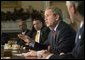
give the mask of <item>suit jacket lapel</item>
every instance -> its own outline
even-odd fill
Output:
[[[62,21],[60,21],[55,33],[55,42],[58,42],[59,33],[61,33],[59,31],[61,27]]]

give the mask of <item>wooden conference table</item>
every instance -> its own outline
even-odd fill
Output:
[[[16,50],[12,49],[4,49],[2,46],[1,49],[1,59],[38,59],[35,57],[25,57],[22,55],[20,54],[28,52],[30,50],[28,49],[14,49]]]

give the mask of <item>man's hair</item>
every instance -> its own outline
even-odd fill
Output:
[[[79,13],[83,16],[84,16],[84,1],[70,1],[70,3],[74,5]]]
[[[26,21],[21,19],[20,21],[19,19],[19,24],[21,21],[24,25],[28,26],[27,25]]]
[[[59,20],[62,20],[63,16],[62,18],[63,14],[62,16],[62,10],[60,8],[51,6],[47,8],[46,9],[46,10],[51,9],[54,14],[57,15],[58,13],[59,17]]]
[[[38,16],[34,18],[33,17],[32,21],[37,21],[38,20],[43,23],[44,23],[44,19],[41,17]]]

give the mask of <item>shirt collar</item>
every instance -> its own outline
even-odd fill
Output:
[[[80,28],[83,26],[84,22],[82,21],[81,20]]]
[[[36,31],[39,32],[40,32],[40,30]]]
[[[55,32],[57,28],[60,22],[60,20],[56,26],[55,26],[54,30]]]
[[[22,32],[22,34],[25,34],[27,32]]]

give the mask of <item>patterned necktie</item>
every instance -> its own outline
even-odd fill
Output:
[[[39,32],[37,32],[35,37],[35,41],[39,43],[39,34],[40,36]]]
[[[52,35],[55,40],[56,31],[52,30]]]

